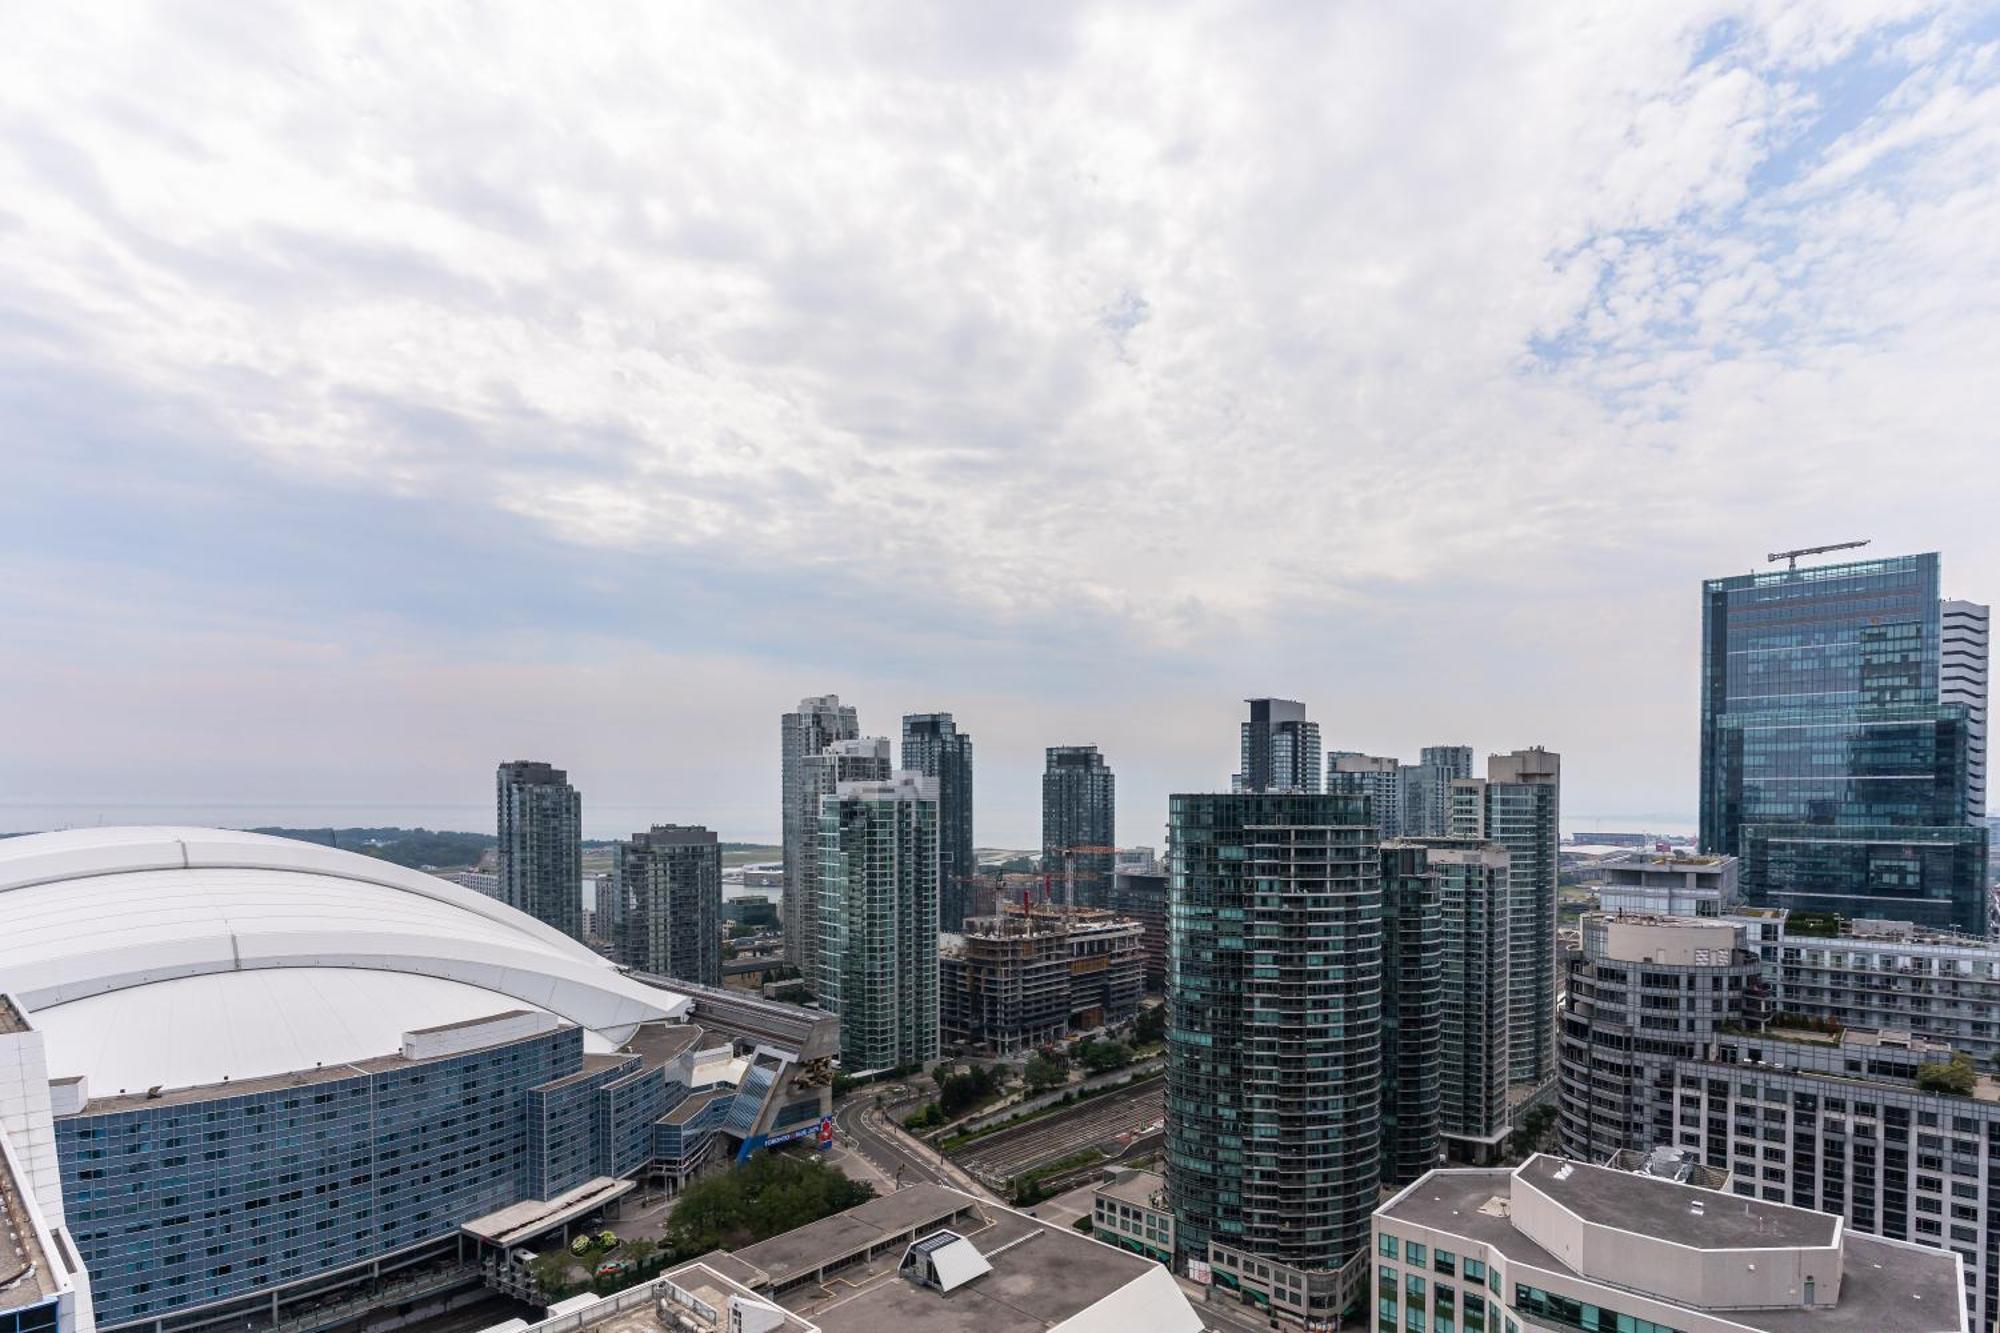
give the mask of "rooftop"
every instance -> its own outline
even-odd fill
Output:
[[[1844,1276],[1835,1307],[1732,1310],[1727,1318],[1759,1333],[1950,1333],[1965,1327],[1959,1308],[1960,1286],[1956,1256],[1948,1252],[1846,1231],[1842,1238]],[[1503,1168],[1435,1170],[1378,1209],[1377,1217],[1450,1233],[1487,1245],[1512,1262],[1559,1273],[1571,1270],[1516,1229],[1510,1220],[1512,1172]],[[1703,1221],[1720,1225],[1732,1205],[1741,1219],[1744,1199],[1653,1180],[1639,1180],[1600,1168],[1579,1167],[1579,1174],[1592,1172],[1610,1176],[1628,1198],[1622,1216],[1636,1217],[1645,1229],[1688,1219],[1682,1194],[1692,1192],[1713,1203]],[[1674,1201],[1648,1210],[1643,1200],[1663,1197]],[[1699,1243],[1719,1246],[1728,1242],[1703,1238]]]
[[[641,1025],[620,1049],[638,1055],[648,1067],[664,1066],[686,1051],[698,1045],[706,1034],[703,1028],[693,1023],[657,1022]]]
[[[1138,1206],[1159,1209],[1164,1209],[1164,1201],[1159,1197],[1165,1186],[1164,1178],[1156,1172],[1134,1169],[1118,1173],[1099,1186],[1095,1193]]]
[[[59,1292],[60,1284],[29,1213],[27,1182],[16,1179],[13,1155],[0,1149],[0,1312],[41,1304]]]
[[[587,1214],[634,1189],[634,1181],[597,1177],[549,1200],[525,1200],[462,1224],[461,1231],[504,1248],[520,1245],[566,1222]]]
[[[885,1333],[889,1330],[920,1329],[928,1333],[1042,1333],[1115,1296],[1118,1309],[1106,1308],[1100,1327],[1141,1329],[1148,1333],[1198,1333],[1201,1324],[1165,1267],[1074,1232],[940,1187],[911,1187],[932,1189],[975,1211],[951,1227],[974,1246],[992,1269],[947,1294],[918,1284],[897,1274],[906,1247],[899,1245],[867,1263],[847,1268],[826,1285],[805,1284],[779,1296],[779,1303],[827,1333]]]
[[[530,1091],[547,1093],[584,1083],[610,1069],[621,1065],[633,1059],[630,1055],[592,1053],[583,1055],[581,1067],[575,1072],[536,1086]]]
[[[773,1284],[780,1286],[801,1274],[844,1262],[885,1239],[913,1229],[946,1225],[961,1212],[977,1207],[977,1201],[965,1194],[936,1185],[919,1184],[867,1201],[850,1209],[736,1251],[736,1257],[766,1273]]]
[[[1645,1178],[1644,1188],[1636,1188],[1633,1174],[1537,1154],[1517,1170],[1520,1177],[1587,1221],[1697,1249],[1818,1248],[1833,1245],[1839,1237],[1839,1221],[1834,1215],[1714,1191],[1659,1178]]]
[[[682,1127],[696,1114],[717,1100],[734,1098],[736,1094],[734,1088],[714,1088],[689,1094],[662,1116],[660,1122]]]

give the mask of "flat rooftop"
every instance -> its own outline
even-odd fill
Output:
[[[506,1248],[518,1246],[566,1222],[585,1215],[631,1191],[636,1186],[634,1181],[598,1176],[549,1200],[524,1200],[463,1224],[459,1230],[481,1240]]]
[[[1121,1172],[1098,1186],[1096,1193],[1137,1206],[1157,1209],[1162,1206],[1154,1202],[1154,1196],[1165,1187],[1164,1178],[1156,1172],[1133,1169]]]
[[[802,1274],[848,1261],[866,1252],[870,1247],[913,1229],[934,1229],[948,1224],[962,1211],[978,1208],[978,1201],[968,1195],[933,1184],[916,1184],[863,1203],[855,1207],[734,1252],[737,1258],[767,1274],[772,1284],[780,1287]]]
[[[1812,1310],[1794,1308],[1728,1311],[1726,1318],[1761,1333],[1955,1333],[1964,1326],[1959,1319],[1960,1284],[1955,1256],[1949,1252],[1843,1231],[1843,1278],[1837,1306]],[[1515,1262],[1558,1273],[1572,1270],[1513,1227],[1510,1217],[1512,1173],[1505,1169],[1461,1169],[1434,1171],[1379,1210],[1380,1217],[1450,1233],[1483,1243]],[[1740,1219],[1743,1197],[1709,1191],[1694,1191],[1717,1205],[1706,1210],[1705,1221],[1719,1221],[1733,1203]],[[1626,1191],[1637,1196],[1662,1189],[1681,1193],[1691,1188],[1656,1179],[1624,1176]],[[1675,1208],[1658,1210],[1686,1212],[1685,1204],[1676,1199]]]
[[[713,1102],[719,1099],[734,1099],[735,1088],[713,1088],[689,1094],[659,1118],[659,1122],[683,1127],[691,1117]]]
[[[978,1211],[950,1227],[971,1242],[991,1265],[991,1270],[948,1295],[913,1282],[897,1273],[905,1247],[899,1246],[864,1265],[847,1268],[824,1285],[804,1284],[779,1295],[778,1303],[828,1333],[886,1333],[890,1330],[921,1329],[928,1333],[1041,1333],[1158,1269],[1174,1296],[1179,1294],[1158,1264],[1061,1227],[1051,1226],[1016,1212],[956,1195]],[[1138,1333],[1168,1333],[1169,1324]]]
[[[365,1075],[424,1066],[462,1057],[471,1051],[465,1050],[408,1060],[400,1052],[258,1077],[164,1089],[156,1096],[144,1091],[93,1097],[77,1116],[94,1116],[242,1096],[290,1088],[298,1088]],[[481,1050],[522,1040],[518,1035],[498,1038],[489,1046],[470,1049]],[[477,1023],[491,1022],[505,1014],[499,1012],[473,1021]],[[558,1031],[575,1026],[565,1021],[549,1031]],[[585,1055],[586,1062],[592,1059],[625,1058]]]
[[[411,1035],[427,1035],[465,1029],[491,1023],[496,1023],[528,1015],[530,1011],[521,1009],[512,1009],[485,1016],[478,1016],[453,1022],[409,1030]]]
[[[647,1067],[664,1066],[688,1050],[696,1047],[706,1035],[703,1028],[695,1024],[674,1022],[653,1022],[639,1027],[620,1050],[639,1055]],[[715,1044],[727,1042],[725,1038]]]
[[[608,1070],[632,1061],[632,1056],[625,1054],[589,1053],[582,1056],[582,1067],[575,1072],[536,1086],[529,1091],[549,1092],[580,1084]]]
[[[59,1282],[51,1268],[52,1258],[42,1248],[27,1212],[25,1183],[16,1179],[8,1159],[0,1155],[0,1312],[40,1304],[59,1292]]]
[[[1575,1163],[1540,1153],[1518,1169],[1522,1178],[1586,1221],[1699,1249],[1810,1248],[1834,1245],[1839,1232],[1838,1219],[1832,1215],[1606,1168]],[[1703,1208],[1699,1216],[1691,1210],[1696,1202]]]

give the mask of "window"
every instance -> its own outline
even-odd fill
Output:
[[[1421,1243],[1410,1241],[1405,1244],[1405,1260],[1410,1266],[1422,1268],[1425,1264],[1427,1257],[1427,1247]]]
[[[1378,1235],[1378,1251],[1381,1255],[1392,1259],[1398,1257],[1398,1242],[1395,1236],[1385,1232]]]
[[[1464,1262],[1464,1278],[1470,1282],[1483,1283],[1486,1279],[1486,1268],[1483,1261],[1467,1258]]]
[[[1420,1301],[1425,1297],[1426,1285],[1425,1279],[1413,1273],[1407,1273],[1405,1277],[1405,1290],[1410,1299],[1414,1301]]]
[[[1670,1327],[1582,1302],[1573,1298],[1518,1284],[1515,1288],[1515,1307],[1525,1313],[1561,1327],[1582,1330],[1586,1333],[1656,1333],[1680,1333]]]
[[[1456,1276],[1456,1256],[1450,1251],[1439,1249],[1434,1252],[1433,1270],[1440,1274]]]

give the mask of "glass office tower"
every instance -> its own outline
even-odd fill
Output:
[[[1700,821],[1703,850],[1742,858],[1742,890],[1752,903],[1985,932],[1987,833],[1966,819],[1973,744],[1972,722],[1965,704],[1941,702],[1939,557],[1924,554],[1709,579],[1704,587]]]

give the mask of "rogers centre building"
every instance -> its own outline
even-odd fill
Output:
[[[519,1273],[505,1274],[513,1247],[604,1209],[643,1178],[671,1189],[725,1155],[800,1135],[826,1115],[838,1020],[813,1012],[628,973],[524,913],[437,877],[317,844],[211,829],[112,828],[0,839],[0,1333],[89,1333],[90,1329],[317,1328],[351,1318],[368,1302],[419,1300],[485,1267],[490,1285],[518,1292]]]

